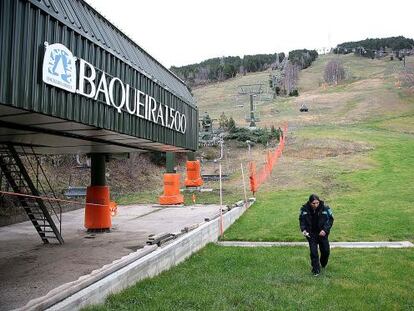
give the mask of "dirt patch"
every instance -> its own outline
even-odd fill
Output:
[[[326,197],[333,193],[340,191],[348,191],[352,186],[337,177],[340,175],[366,169],[370,169],[376,166],[376,162],[365,154],[375,148],[371,145],[363,142],[337,139],[307,139],[296,137],[291,134],[288,138],[285,150],[277,165],[274,169],[271,176],[267,182],[261,186],[261,191],[267,191],[301,189],[310,189]]]
[[[381,88],[384,82],[384,80],[382,79],[375,78],[373,79],[366,79],[357,81],[350,84],[349,85],[349,89],[351,89],[353,91],[362,91],[366,92],[368,90],[372,90],[376,89]]]
[[[296,143],[291,146],[285,154],[286,156],[294,158],[305,159],[321,159],[329,157],[336,157],[340,155],[349,155],[357,153],[362,152],[373,150],[373,146],[366,143],[334,139],[309,139],[307,140],[297,140]]]
[[[292,101],[292,108],[289,114],[289,121],[302,126],[322,124],[336,124],[340,125],[353,124],[362,121],[397,115],[410,111],[410,107],[401,99],[395,89],[390,88],[390,83],[383,79],[374,78],[361,80],[345,85],[339,85],[335,87],[331,87],[323,92],[320,90],[315,90],[303,93],[297,98]],[[299,106],[304,103],[309,107],[309,113],[299,113]]]

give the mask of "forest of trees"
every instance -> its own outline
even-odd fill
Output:
[[[182,79],[190,86],[195,86],[208,83],[210,82],[221,81],[234,77],[238,74],[245,74],[251,72],[256,72],[263,71],[271,67],[276,68],[285,61],[285,54],[283,53],[246,55],[242,58],[235,56],[208,59],[198,64],[193,64],[180,67],[172,66],[170,69]],[[318,54],[315,50],[308,50],[304,49],[289,52],[289,57],[292,63],[303,69],[309,67],[311,63],[315,60]]]
[[[383,38],[371,39],[367,39],[360,41],[340,43],[334,50],[334,53],[339,54],[346,54],[354,52],[356,54],[368,57],[374,57],[376,51],[385,51],[387,48],[398,54],[399,51],[407,49],[410,50],[414,48],[414,39],[406,38],[402,36],[396,37]]]
[[[188,84],[191,86],[203,84],[216,81],[222,81],[236,76],[238,73],[243,74],[250,72],[262,71],[269,68],[277,60],[282,61],[285,57],[284,53],[277,53],[273,54],[269,54],[247,55],[242,58],[235,56],[230,56],[226,57],[209,59],[197,64],[193,64],[180,67],[172,66],[170,69]]]
[[[289,52],[289,56],[288,57],[289,61],[293,63],[295,65],[299,66],[300,69],[304,69],[310,66],[314,60],[318,57],[318,52],[317,54],[316,50],[310,50],[305,49],[301,50],[294,50]]]

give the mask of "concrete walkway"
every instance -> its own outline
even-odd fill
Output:
[[[44,245],[29,221],[0,228],[0,311],[7,310],[23,306],[30,300],[45,295],[51,290],[63,284],[77,280],[80,276],[87,275],[97,269],[144,247],[150,234],[157,234],[165,232],[172,233],[180,232],[185,227],[203,223],[205,218],[211,218],[219,212],[219,205],[202,205],[168,208],[155,208],[149,205],[118,206],[118,215],[112,218],[113,226],[110,233],[91,234],[83,227],[84,219],[84,209],[71,211],[63,214],[62,229],[65,245]]]
[[[408,241],[388,242],[383,241],[379,242],[330,242],[331,248],[405,248],[414,247],[414,244]],[[222,241],[217,243],[218,245],[225,246],[248,247],[263,247],[286,246],[308,246],[308,242],[255,242],[233,241]]]

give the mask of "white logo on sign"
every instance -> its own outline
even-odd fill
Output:
[[[53,44],[49,45],[46,41],[45,43],[46,49],[43,61],[43,81],[49,84],[66,90],[70,92],[76,92],[76,69],[75,65],[76,59],[73,55],[71,51],[63,45],[58,43]]]

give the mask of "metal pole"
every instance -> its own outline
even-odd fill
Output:
[[[215,160],[215,161],[219,161],[223,159],[224,154],[223,145],[223,140],[221,140],[220,143],[220,158],[216,159]]]
[[[250,119],[251,119],[250,123],[250,127],[256,127],[254,113],[253,96],[253,94],[250,94]]]
[[[248,203],[247,198],[247,194],[245,182],[245,177],[243,167],[243,163],[241,163],[241,172],[242,174],[243,188],[245,200],[245,206],[247,209]]]
[[[222,167],[220,162],[219,165],[219,177],[220,193],[220,208],[221,208],[223,204],[222,191]]]
[[[250,161],[251,159],[251,144],[250,146],[251,142],[252,141],[248,140],[246,142],[248,146],[248,155]]]
[[[219,163],[219,172],[220,190],[220,234],[222,238],[223,236],[224,230],[223,221],[222,208],[223,204],[222,191],[222,170],[221,163]]]

